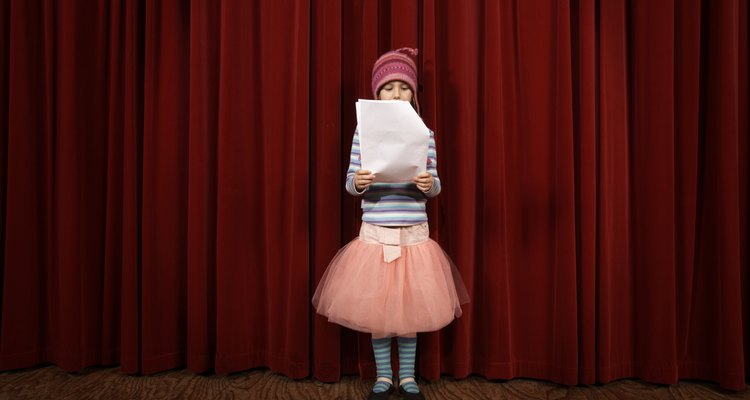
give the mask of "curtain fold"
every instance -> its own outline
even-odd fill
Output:
[[[472,298],[461,318],[440,332],[421,334],[417,366],[421,377],[482,375],[496,380],[524,376],[569,384],[606,382],[631,376],[665,384],[688,378],[712,380],[729,389],[744,389],[750,360],[749,171],[748,7],[745,1],[666,0],[662,1],[524,0],[453,2],[436,0],[276,1],[175,1],[112,0],[104,3],[2,0],[0,10],[0,371],[50,362],[72,372],[93,364],[120,365],[124,372],[148,374],[174,368],[225,373],[263,366],[291,377],[336,381],[344,374],[375,375],[369,337],[325,322],[309,305],[312,292],[335,251],[358,235],[359,201],[345,193],[343,182],[356,121],[353,104],[359,98],[370,98],[370,67],[379,54],[396,47],[418,47],[422,116],[435,133],[443,192],[427,204],[432,235],[456,262]]]

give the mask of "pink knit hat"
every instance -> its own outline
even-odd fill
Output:
[[[417,49],[407,47],[387,52],[380,56],[374,64],[372,72],[372,89],[375,100],[377,99],[379,90],[387,83],[394,80],[400,80],[407,83],[411,87],[413,95],[413,100],[418,114],[420,112],[417,97],[417,67],[414,59],[418,53]]]

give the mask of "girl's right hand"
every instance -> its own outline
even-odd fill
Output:
[[[372,172],[368,170],[360,170],[362,169],[356,171],[354,178],[355,187],[358,191],[362,191],[375,181],[375,175],[370,173]]]

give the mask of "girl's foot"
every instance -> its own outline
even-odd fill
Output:
[[[400,380],[399,385],[400,393],[403,398],[409,400],[425,400],[425,398],[419,390],[414,377],[407,377]]]
[[[391,378],[385,377],[378,377],[374,386],[367,398],[369,400],[387,400],[393,390],[393,382]]]

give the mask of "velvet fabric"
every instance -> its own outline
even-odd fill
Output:
[[[222,373],[263,366],[296,379],[309,375],[328,382],[350,373],[375,376],[369,337],[336,326],[315,315],[310,303],[313,288],[337,250],[357,235],[359,202],[344,192],[343,179],[355,124],[355,100],[370,97],[371,67],[381,53],[399,47],[418,48],[419,94],[424,121],[436,132],[443,192],[428,205],[432,236],[449,254],[464,278],[471,300],[460,319],[439,332],[421,335],[416,368],[421,377],[482,375],[491,378],[533,377],[567,384],[605,382],[630,376],[667,384],[687,377],[710,380],[732,389],[744,388],[750,357],[750,302],[748,177],[748,3],[742,0],[532,0],[470,1],[116,0],[106,1],[1,0],[0,17],[0,371],[51,363],[72,372],[90,365],[119,364],[124,372],[148,374],[179,367]]]

